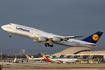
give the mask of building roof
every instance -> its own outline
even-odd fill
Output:
[[[86,51],[84,52],[89,51],[93,51],[93,50],[87,47],[72,47],[68,48],[58,53],[53,54],[53,56],[58,56],[59,57],[61,55],[71,55],[80,53]]]
[[[79,55],[105,55],[105,50],[103,51],[92,51],[84,52],[86,51],[76,54]]]

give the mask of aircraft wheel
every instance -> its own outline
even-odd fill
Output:
[[[53,47],[53,45],[50,46]]]
[[[45,47],[47,47],[47,44],[45,42]]]
[[[9,37],[11,38],[11,34]]]
[[[50,46],[49,43],[46,45]]]
[[[11,33],[9,33],[9,37],[11,38]]]

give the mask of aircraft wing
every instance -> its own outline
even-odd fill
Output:
[[[44,42],[50,40],[58,42],[61,41],[66,41],[72,38],[84,37],[82,36],[50,36],[48,37],[38,36],[34,38],[35,40]]]
[[[60,38],[63,38],[61,39],[68,40],[72,38],[76,38],[82,37],[84,36],[64,36]]]
[[[102,44],[85,44],[88,45],[90,47],[95,47],[100,45]]]
[[[38,36],[34,38],[34,42],[40,42],[38,43],[43,42],[44,42],[46,47],[49,46],[53,47],[53,43],[55,42],[59,42],[66,41],[72,38],[84,37],[82,36],[59,36],[55,35],[57,36],[47,36],[49,37]]]

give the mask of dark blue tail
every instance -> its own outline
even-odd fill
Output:
[[[103,33],[104,32],[99,31],[95,33],[88,37],[82,40],[84,41],[94,43],[96,43],[99,39]]]

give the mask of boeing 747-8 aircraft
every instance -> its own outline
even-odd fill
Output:
[[[1,26],[2,29],[8,32],[9,32],[10,35],[9,36],[10,38],[12,33],[13,34],[21,36],[30,38],[34,39],[34,42],[39,42],[37,43],[44,42],[44,44],[47,48],[47,46],[52,47],[53,47],[53,44],[57,44],[71,47],[77,46],[76,47],[78,46],[79,48],[79,46],[84,47],[95,47],[100,44],[96,44],[96,43],[99,39],[103,33],[104,32],[99,31],[86,38],[82,40],[71,39],[74,38],[83,37],[81,36],[62,36],[50,33],[45,32],[38,29],[25,26],[12,23],[9,24]]]

